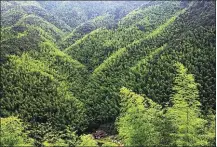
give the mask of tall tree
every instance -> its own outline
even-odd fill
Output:
[[[173,89],[174,93],[171,99],[173,106],[168,108],[168,110],[166,114],[167,119],[172,122],[173,132],[170,132],[170,137],[172,137],[173,138],[172,145],[185,146],[189,146],[206,145],[208,144],[207,139],[201,135],[205,133],[203,129],[206,122],[207,121],[199,117],[201,117],[200,110],[199,105],[200,107],[200,103],[198,99],[199,95],[199,92],[197,87],[198,85],[195,81],[194,77],[192,74],[188,74],[186,69],[183,64],[179,63],[175,63],[174,66],[176,67],[177,71],[177,75],[174,82],[174,86]]]
[[[22,121],[16,117],[12,116],[9,117],[5,118],[0,118],[1,125],[0,129],[1,135],[0,146],[12,146],[10,147],[17,146],[32,146],[34,140],[28,137],[27,135],[28,134],[24,132],[24,125]]]
[[[159,112],[158,109],[161,107],[146,97],[143,97],[134,93],[126,88],[122,88],[120,91],[121,103],[120,102],[121,108],[121,112],[119,117],[117,120],[117,124],[120,137],[123,139],[125,145],[141,146],[143,145],[147,146],[154,145],[158,145],[159,143],[159,133],[157,130],[154,122],[158,120],[157,116]]]

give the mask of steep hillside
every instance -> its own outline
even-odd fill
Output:
[[[84,37],[80,40],[79,40],[71,46],[66,49],[65,51],[74,58],[87,65],[89,68],[91,70],[103,62],[103,60],[107,58],[111,53],[125,46],[128,44],[132,43],[132,42],[140,39],[150,34],[144,30],[142,30],[135,25],[131,24],[129,28],[124,24],[119,27],[119,28],[112,30],[108,30],[96,31],[92,32]],[[152,6],[147,8],[149,11],[156,12],[157,10],[167,14],[164,18],[160,19],[162,22],[158,21],[155,25],[157,26],[164,22],[168,20],[164,19],[167,18],[168,19],[174,15],[175,15],[177,11],[179,11],[178,3],[169,3],[167,2],[162,4],[164,4],[164,6],[162,5],[156,8],[156,6]],[[148,12],[151,13],[146,15],[149,17],[159,17],[157,13],[155,14]],[[170,7],[171,11],[169,11],[166,9],[162,10],[161,11],[162,7]],[[158,33],[159,29],[154,33]],[[124,21],[127,18],[123,18]],[[154,25],[151,26],[154,27]],[[130,16],[125,16],[128,17]],[[108,32],[110,33],[105,33]]]
[[[200,101],[205,112],[209,111],[210,107],[215,108],[215,99],[213,99],[216,90],[209,90],[215,87],[214,76],[215,63],[214,59],[215,53],[214,39],[215,31],[212,29],[215,27],[215,23],[205,24],[206,20],[200,20],[198,23],[198,18],[200,15],[204,14],[206,19],[213,18],[215,13],[213,3],[199,3],[193,3],[188,8],[181,10],[169,19],[163,24],[159,26],[144,38],[136,41],[118,50],[112,54],[100,65],[93,71],[93,75],[91,78],[91,83],[86,87],[90,102],[88,102],[98,121],[111,118],[118,112],[118,89],[125,85],[139,93],[145,93],[153,100],[164,105],[168,105],[170,96],[172,93],[172,85],[175,71],[172,65],[175,61],[179,61],[186,65],[190,72],[195,74],[197,83],[200,83],[199,90],[200,88]],[[203,32],[207,34],[202,37],[189,36],[190,30],[200,32],[200,35]],[[198,38],[203,40],[205,46],[201,45],[197,46]],[[194,16],[197,20],[196,20],[192,19],[193,23],[185,23],[189,21],[189,16]],[[134,71],[130,72],[130,68],[138,65],[137,72]],[[208,8],[211,10],[207,15],[202,12]],[[204,66],[201,65],[200,59],[206,60]],[[206,101],[204,98],[203,93],[206,93]],[[189,33],[185,30],[188,25]],[[208,28],[202,31],[201,27]],[[106,111],[97,111],[103,108]],[[147,56],[151,56],[147,59],[143,59]],[[207,70],[211,72],[205,72],[202,70]],[[142,64],[141,66],[141,62],[149,62]],[[196,7],[198,11],[194,11]],[[197,25],[193,22],[197,21]],[[145,67],[147,70],[143,71]],[[210,97],[208,99],[208,92]],[[184,42],[180,42],[181,39]],[[210,42],[208,44],[204,42]],[[95,110],[92,108],[95,106]],[[201,26],[197,28],[196,26]],[[186,19],[187,16],[188,21]]]
[[[75,95],[79,95],[82,90],[83,84],[85,84],[86,70],[85,66],[80,63],[58,49],[54,42],[56,39],[61,39],[63,32],[54,25],[40,17],[33,14],[29,15],[25,13],[16,23],[11,26],[2,28],[1,31],[1,73],[2,80],[1,80],[3,99],[1,99],[1,117],[8,117],[12,115],[17,115],[27,123],[28,122],[29,135],[35,139],[35,145],[40,144],[46,139],[43,132],[51,133],[51,130],[65,130],[69,126],[73,126],[75,130],[80,131],[85,129],[87,124],[86,115],[86,109],[83,102]],[[44,129],[40,126],[43,126],[47,129]]]
[[[20,18],[24,16],[24,14],[28,15],[33,14],[44,19],[54,25],[58,28],[64,31],[70,31],[71,29],[65,22],[60,20],[54,15],[52,15],[37,2],[35,1],[24,2],[22,1],[1,1],[1,22],[2,26],[10,26],[15,24]]]
[[[95,18],[88,21],[87,22],[80,25],[75,28],[70,34],[63,38],[61,45],[62,49],[64,49],[75,43],[75,42],[83,37],[89,33],[99,28],[110,28],[115,27],[116,23],[114,19],[114,16],[110,15],[101,15],[103,16],[98,16]]]
[[[98,9],[95,10],[96,16],[92,16],[85,21],[78,25],[76,25],[75,29],[68,35],[65,37],[64,38],[62,43],[61,44],[61,45],[63,49],[66,48],[75,43],[76,40],[81,39],[85,35],[99,28],[102,28],[113,29],[117,28],[119,21],[120,20],[124,17],[131,11],[137,8],[142,4],[145,8],[146,5],[150,5],[154,2],[126,2],[128,1],[122,2],[115,2],[117,3],[108,2],[104,1],[106,2],[91,2],[92,5],[100,5]],[[88,9],[84,9],[87,11],[90,9],[88,5]],[[85,12],[89,14],[95,14],[93,13]],[[92,10],[90,10],[90,11],[94,11]],[[76,21],[77,20],[73,21],[76,22]],[[105,6],[106,4],[106,8]]]
[[[3,121],[1,130],[4,136],[1,145],[15,146],[19,145],[52,146],[124,146],[154,146],[164,145],[169,146],[215,146],[215,101],[216,89],[215,84],[215,34],[215,1],[176,1],[172,2],[166,1],[143,2],[123,1],[116,2],[110,1],[81,2],[77,1],[1,1],[1,8],[1,101],[1,111],[0,116]],[[14,127],[9,124],[20,122]],[[89,133],[93,134],[94,138],[90,135],[83,135]]]
[[[72,1],[56,2],[51,2],[41,1],[40,3],[42,7],[43,7],[51,13],[58,17],[65,22],[72,28],[75,28],[81,24],[98,16],[101,16],[105,14],[111,14],[115,16],[115,19],[118,19],[124,16],[129,12],[134,9],[138,7],[142,4],[146,4],[148,2],[134,2],[120,1],[116,1],[115,3],[108,1],[88,1],[90,2],[82,1],[83,2],[76,1],[70,2]]]

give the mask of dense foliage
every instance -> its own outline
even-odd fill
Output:
[[[139,146],[146,146],[159,145],[159,140],[160,135],[159,130],[156,129],[155,122],[159,122],[160,111],[161,107],[156,104],[146,97],[145,98],[134,93],[125,88],[122,88],[120,92],[121,94],[121,110],[120,117],[118,121],[118,129],[119,135],[123,138],[124,144],[128,146],[132,145]]]
[[[144,95],[140,96],[126,88],[122,88],[120,91],[121,102],[120,104],[121,108],[121,112],[119,117],[117,120],[118,131],[120,136],[123,140],[125,145],[145,146],[146,145],[150,146],[154,145],[159,146],[159,145],[182,146],[210,146],[214,144],[214,139],[215,137],[211,130],[211,129],[215,130],[212,126],[213,120],[212,121],[204,119],[201,114],[199,109],[200,103],[198,100],[198,84],[194,80],[194,76],[187,73],[187,69],[180,63],[175,63],[174,66],[177,70],[177,74],[175,78],[174,83],[173,89],[174,93],[171,98],[171,106],[168,106],[162,109],[160,105],[155,103]],[[163,131],[166,129],[166,132]]]
[[[121,145],[148,146],[158,145],[181,146],[215,145],[215,96],[216,92],[215,81],[215,30],[215,1],[162,1],[144,2],[122,1],[117,2],[107,1],[80,2],[76,1],[1,1],[1,91],[1,129],[2,135],[1,145],[15,146],[19,145],[52,146],[116,146]],[[119,143],[103,141],[99,142],[90,133],[101,127],[108,131],[108,135],[117,135]]]
[[[29,146],[33,145],[33,139],[28,138],[27,133],[24,132],[24,126],[20,119],[19,119],[15,117],[11,116],[6,118],[1,118],[1,129],[0,127],[1,133],[1,140],[0,145],[3,146],[12,146],[10,147],[17,146]]]

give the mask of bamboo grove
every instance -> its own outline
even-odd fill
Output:
[[[74,1],[30,1],[26,2],[16,1],[1,1],[1,112],[1,146],[117,146],[121,145],[108,140],[103,142],[93,138],[91,134],[98,129],[103,128],[109,136],[115,136],[120,143],[125,146],[215,146],[215,97],[216,93],[215,80],[215,68],[216,64],[215,57],[215,1],[137,1],[107,1],[84,2]]]

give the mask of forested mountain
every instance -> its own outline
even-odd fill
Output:
[[[216,91],[215,30],[215,1],[89,1],[1,1],[1,112],[1,146],[127,146],[215,146],[215,114]]]

